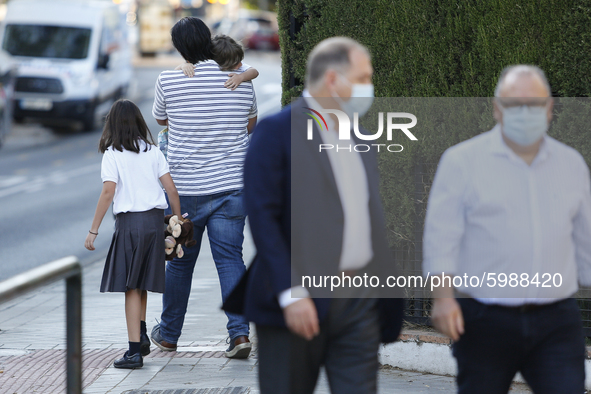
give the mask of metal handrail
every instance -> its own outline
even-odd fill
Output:
[[[0,303],[4,302],[48,284],[62,279],[66,279],[66,307],[67,349],[66,355],[67,365],[67,394],[82,394],[82,388],[82,313],[82,270],[78,258],[74,256],[69,256],[46,264],[13,277],[0,283]]]

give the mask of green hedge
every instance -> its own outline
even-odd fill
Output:
[[[370,49],[375,70],[374,81],[377,97],[491,97],[499,74],[505,66],[518,63],[535,64],[545,70],[555,95],[565,97],[591,97],[591,2],[570,0],[314,0],[277,0],[283,65],[283,104],[288,103],[302,92],[307,54],[320,40],[338,35],[355,38]],[[461,128],[458,132],[446,132],[435,128],[419,137],[419,141],[402,154],[381,154],[379,158],[382,177],[382,196],[385,204],[391,245],[399,247],[417,238],[417,225],[424,212],[425,200],[417,201],[417,179],[421,179],[424,191],[428,191],[433,173],[420,163],[436,163],[446,148],[473,136],[493,124],[492,115],[480,122],[482,129]],[[570,129],[555,135],[562,141],[579,149],[591,165],[591,134],[588,129]],[[297,86],[290,87],[293,73]],[[296,35],[289,33],[295,27]]]

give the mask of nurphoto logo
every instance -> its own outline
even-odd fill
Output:
[[[325,109],[319,111],[306,107],[304,108],[312,112],[304,112],[312,118],[307,120],[307,139],[312,141],[313,137],[314,120],[320,131],[328,131],[328,125],[323,115],[331,114],[335,115],[338,121],[338,132],[339,140],[346,141],[352,141],[351,130],[359,140],[366,141],[374,141],[378,139],[383,135],[384,129],[384,112],[378,112],[378,130],[373,134],[366,134],[359,131],[359,114],[355,112],[353,118],[353,127],[351,127],[351,122],[349,117],[344,111],[333,109]],[[403,132],[407,138],[413,141],[419,140],[408,130],[417,125],[417,120],[416,116],[410,113],[400,112],[386,112],[386,137],[388,141],[392,141],[394,130],[399,130]],[[380,153],[380,148],[384,148],[389,152],[395,153],[403,151],[403,146],[399,144],[350,144],[346,145],[321,143],[319,146],[319,151],[334,149],[338,152],[342,150],[348,151],[367,152],[374,148]],[[394,119],[400,119],[402,118],[410,119],[410,123],[394,123]]]

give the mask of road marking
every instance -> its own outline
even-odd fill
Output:
[[[28,179],[24,176],[0,176],[0,188],[9,187],[26,181]]]
[[[0,198],[23,192],[28,193],[35,193],[43,190],[52,185],[61,185],[69,182],[72,178],[94,172],[100,172],[100,166],[95,163],[91,165],[69,170],[56,170],[45,176],[25,177],[29,172],[29,168],[23,168],[16,170],[14,176],[0,176]],[[259,118],[281,109],[280,99],[282,95],[278,94],[265,101],[258,106]],[[263,86],[268,92],[277,91],[278,84],[268,84]],[[51,162],[54,167],[62,166],[64,162],[62,159]],[[87,152],[84,156],[88,158],[95,158],[97,154],[93,152]],[[23,154],[18,157],[19,160],[25,160],[29,156]],[[72,144],[66,144],[67,147]],[[270,85],[277,85],[273,87]]]
[[[45,187],[45,181],[44,177],[38,176],[39,177],[35,177],[32,181],[22,185],[21,184],[22,188],[16,188],[19,189],[23,189],[19,191],[21,191],[29,193],[37,192],[43,190]],[[0,195],[1,197],[2,193],[0,190]]]
[[[73,178],[95,172],[100,172],[100,166],[95,163],[91,165],[69,170],[56,170],[45,176],[36,176],[32,178],[28,178],[23,176],[17,177],[0,177],[0,198],[23,192],[28,193],[32,193],[41,191],[52,185],[59,185],[67,183]]]

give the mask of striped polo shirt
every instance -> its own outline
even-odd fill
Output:
[[[182,71],[163,71],[157,79],[152,115],[157,119],[162,120],[168,119],[168,148],[167,157],[171,175],[180,195],[198,196],[214,194],[243,188],[243,163],[249,143],[247,128],[248,120],[258,115],[255,93],[251,82],[243,82],[234,91],[224,87],[230,72],[220,70],[218,65],[213,59],[195,64],[195,77],[186,77]]]

